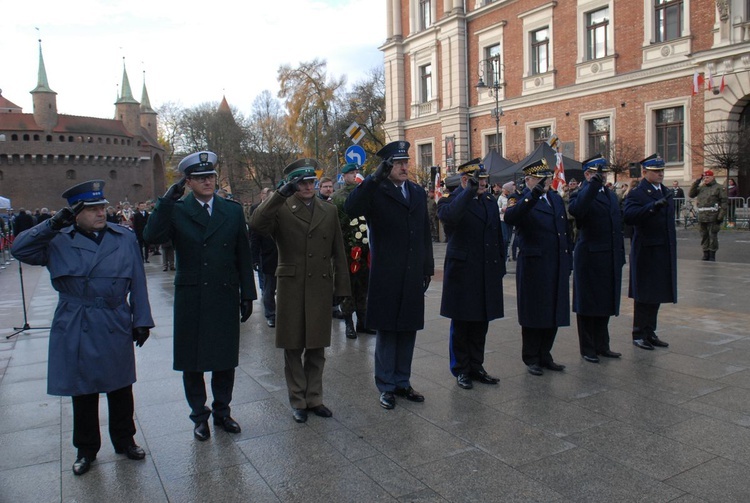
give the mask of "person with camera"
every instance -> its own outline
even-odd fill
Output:
[[[523,168],[526,187],[520,196],[510,198],[505,215],[506,223],[516,226],[519,251],[516,273],[518,318],[522,329],[522,358],[530,375],[543,376],[543,370],[562,371],[566,367],[554,361],[551,353],[558,327],[570,325],[569,279],[572,267],[571,257],[572,244],[568,234],[568,220],[564,202],[557,192],[549,189],[548,181],[553,174],[544,158],[531,162]]]
[[[640,161],[643,177],[638,186],[629,192],[624,202],[623,218],[626,224],[633,226],[633,236],[631,240],[629,297],[634,299],[634,311],[632,335],[634,346],[651,351],[656,347],[668,347],[668,343],[660,339],[656,334],[659,307],[661,303],[677,302],[676,241],[674,194],[670,189],[663,185],[665,163],[658,153]]]
[[[293,162],[284,169],[285,183],[265,200],[252,214],[250,224],[253,233],[272,237],[278,249],[276,323],[276,346],[284,350],[284,369],[289,400],[294,420],[299,423],[307,422],[308,412],[327,419],[332,416],[331,410],[323,404],[323,373],[325,361],[325,348],[330,346],[332,322],[330,311],[332,298],[351,295],[349,276],[342,235],[337,210],[334,205],[316,196],[315,189],[316,171],[319,167],[317,160],[305,158]]]
[[[716,253],[718,249],[718,234],[727,212],[728,203],[727,192],[724,187],[715,181],[713,171],[707,169],[698,179],[693,182],[689,191],[689,197],[695,199],[697,208],[703,254],[702,261],[715,261]]]
[[[99,393],[106,393],[109,407],[109,435],[116,452],[134,460],[144,459],[145,451],[135,443],[134,403],[132,385],[136,380],[134,343],[140,347],[147,339],[154,324],[149,303],[144,268],[138,243],[133,232],[121,226],[106,222],[106,201],[103,191],[105,181],[91,180],[70,188],[62,194],[69,204],[50,218],[17,236],[12,248],[13,256],[25,264],[47,266],[53,287],[60,294],[49,337],[48,380],[48,394],[59,396],[71,396],[73,409],[73,444],[77,449],[77,457],[72,469],[75,475],[82,475],[89,470],[101,446],[98,409]]]
[[[215,426],[229,433],[240,433],[241,427],[230,415],[236,368],[239,360],[240,322],[246,322],[252,313],[253,300],[257,298],[249,243],[243,209],[238,202],[215,196],[217,155],[213,152],[201,151],[186,156],[177,167],[184,178],[171,186],[158,201],[144,229],[144,239],[150,243],[159,244],[171,239],[176,255],[176,265],[174,305],[174,369],[182,372],[186,399],[191,410],[190,417],[194,424],[194,437],[201,442],[210,439],[208,420],[212,415]],[[212,407],[206,408],[207,395],[203,373],[211,371]],[[186,185],[192,191],[183,198]]]
[[[599,363],[599,357],[619,358],[622,354],[611,351],[608,326],[610,317],[619,315],[621,292],[622,268],[625,262],[624,247],[620,206],[616,195],[604,185],[604,173],[608,171],[608,160],[599,154],[581,162],[585,180],[579,190],[570,195],[569,212],[575,219],[578,235],[574,250],[573,310],[576,314],[580,353],[586,362]]]
[[[456,378],[458,386],[463,389],[473,389],[473,381],[491,385],[499,384],[499,379],[488,374],[484,368],[484,353],[486,337],[490,321],[504,316],[502,279],[506,272],[504,239],[496,199],[488,193],[488,173],[481,163],[481,159],[476,158],[458,167],[457,171],[461,176],[461,186],[449,195],[441,198],[438,204],[438,215],[444,226],[448,240],[445,260],[443,286],[440,314],[451,319],[450,355],[451,371]]]
[[[425,191],[418,185],[408,180],[409,142],[396,140],[384,146],[375,154],[383,160],[373,174],[367,176],[349,195],[343,208],[353,219],[364,215],[368,225],[371,264],[368,290],[366,327],[377,330],[375,353],[375,382],[380,393],[379,404],[386,409],[394,409],[397,395],[413,402],[424,402],[424,397],[411,386],[411,366],[417,331],[424,328],[425,294],[434,273],[434,264],[432,243]]]

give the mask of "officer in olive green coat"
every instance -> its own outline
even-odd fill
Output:
[[[194,436],[202,442],[210,437],[207,421],[212,413],[215,425],[231,433],[240,433],[240,426],[230,415],[230,405],[239,350],[239,322],[247,320],[252,312],[252,301],[257,298],[252,266],[252,260],[244,215],[240,204],[215,195],[217,155],[211,152],[199,152],[185,157],[177,167],[186,178],[172,186],[158,202],[143,232],[147,242],[156,244],[171,240],[175,249],[177,270],[175,278],[174,321],[174,370],[183,371],[183,380],[191,418],[195,422]],[[203,375],[207,370],[212,372],[211,385],[214,399],[210,410],[204,405],[207,398]],[[192,190],[189,195],[180,200],[186,184]]]
[[[272,236],[278,249],[277,284],[276,346],[284,349],[286,382],[294,420],[301,423],[306,421],[308,410],[321,417],[331,417],[332,413],[323,403],[322,377],[325,360],[325,347],[330,346],[332,321],[331,314],[331,298],[351,295],[347,263],[338,215],[335,206],[316,197],[314,187],[318,163],[313,159],[299,159],[284,169],[286,183],[263,202],[252,214],[250,224],[252,232]]]
[[[718,233],[727,211],[728,201],[726,189],[715,181],[713,172],[707,169],[692,185],[689,192],[689,198],[696,198],[696,203],[700,228],[703,257],[703,261],[715,261],[715,256],[718,249]]]

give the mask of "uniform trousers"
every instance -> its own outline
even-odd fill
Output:
[[[411,368],[416,337],[416,331],[386,331],[378,330],[376,337],[375,360],[375,379],[378,390],[382,392],[393,392],[397,389],[408,389],[410,385]]]
[[[354,274],[350,274],[350,280],[352,292],[352,296],[344,298],[341,303],[341,312],[346,316],[350,316],[356,312],[358,325],[364,325],[366,317],[366,311],[368,287],[368,270],[361,270]]]
[[[73,414],[73,445],[77,448],[79,457],[95,458],[101,446],[101,439],[99,425],[99,393],[72,396]],[[131,384],[123,388],[106,393],[108,402],[109,418],[109,435],[115,450],[123,450],[134,443],[133,438],[136,432],[133,416],[134,412],[134,402]]]
[[[655,335],[657,324],[658,312],[661,304],[652,304],[634,301],[634,312],[632,336],[633,340],[640,339],[647,339]]]
[[[449,353],[450,353],[451,370],[454,376],[461,374],[476,374],[484,370],[483,365],[485,344],[489,323],[488,321],[475,321],[451,320],[451,333]]]
[[[315,407],[323,404],[323,389],[322,380],[325,361],[325,348],[308,348],[304,349],[284,349],[285,367],[285,374],[290,404],[294,409],[303,409]]]
[[[719,246],[718,243],[718,235],[720,228],[720,223],[713,221],[715,222],[699,222],[700,230],[702,251],[717,251]]]
[[[275,321],[276,317],[276,293],[277,279],[275,274],[258,273],[264,278],[264,286],[262,292],[262,300],[264,311],[264,315],[266,319]]]
[[[596,357],[596,355],[610,350],[609,344],[610,340],[608,328],[610,316],[592,316],[576,314],[580,350],[580,354],[584,356]]]
[[[551,350],[554,343],[558,327],[544,328],[540,328],[522,327],[522,356],[523,362],[527,365],[545,365],[553,362]]]
[[[144,262],[148,262],[149,250],[149,244],[144,240],[142,236],[138,237],[137,238],[138,244],[141,251],[142,258]]]
[[[205,406],[207,398],[204,376],[204,372],[183,371],[183,382],[187,401],[191,409],[190,417],[193,422],[198,423],[207,421],[212,412],[215,419],[230,416],[230,405],[234,384],[235,369],[212,371],[211,385],[213,397],[212,410]]]

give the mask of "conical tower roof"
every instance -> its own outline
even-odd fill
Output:
[[[121,94],[115,104],[140,104],[133,97],[127,73],[125,65],[124,58],[123,59],[123,70],[122,89]]]
[[[41,40],[39,38],[39,53],[38,76],[38,81],[37,85],[35,89],[31,91],[32,94],[37,93],[49,93],[58,94],[49,87],[42,51]]]
[[[232,115],[231,109],[225,96],[226,95],[224,95],[220,104],[218,108],[218,112],[225,113]]]
[[[146,86],[145,77],[145,70],[143,73],[143,84],[141,101],[140,106],[141,104],[141,113],[156,113],[151,106]]]

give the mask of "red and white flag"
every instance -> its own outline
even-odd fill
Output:
[[[710,67],[708,69],[708,77],[706,81],[706,86],[709,91],[713,90],[714,85],[713,83],[713,79]]]
[[[722,76],[719,91],[722,92],[724,91],[725,87],[725,77],[723,74]]]
[[[704,80],[703,75],[699,74],[697,69],[696,69],[693,76],[692,95],[694,96],[698,94],[701,90],[703,86]]]
[[[434,184],[434,194],[435,202],[438,202],[442,195],[441,178],[440,171],[438,170],[435,177]]]
[[[562,193],[564,187],[566,183],[563,164],[563,154],[559,152],[555,153],[556,159],[556,163],[552,183],[551,185],[552,189]]]

